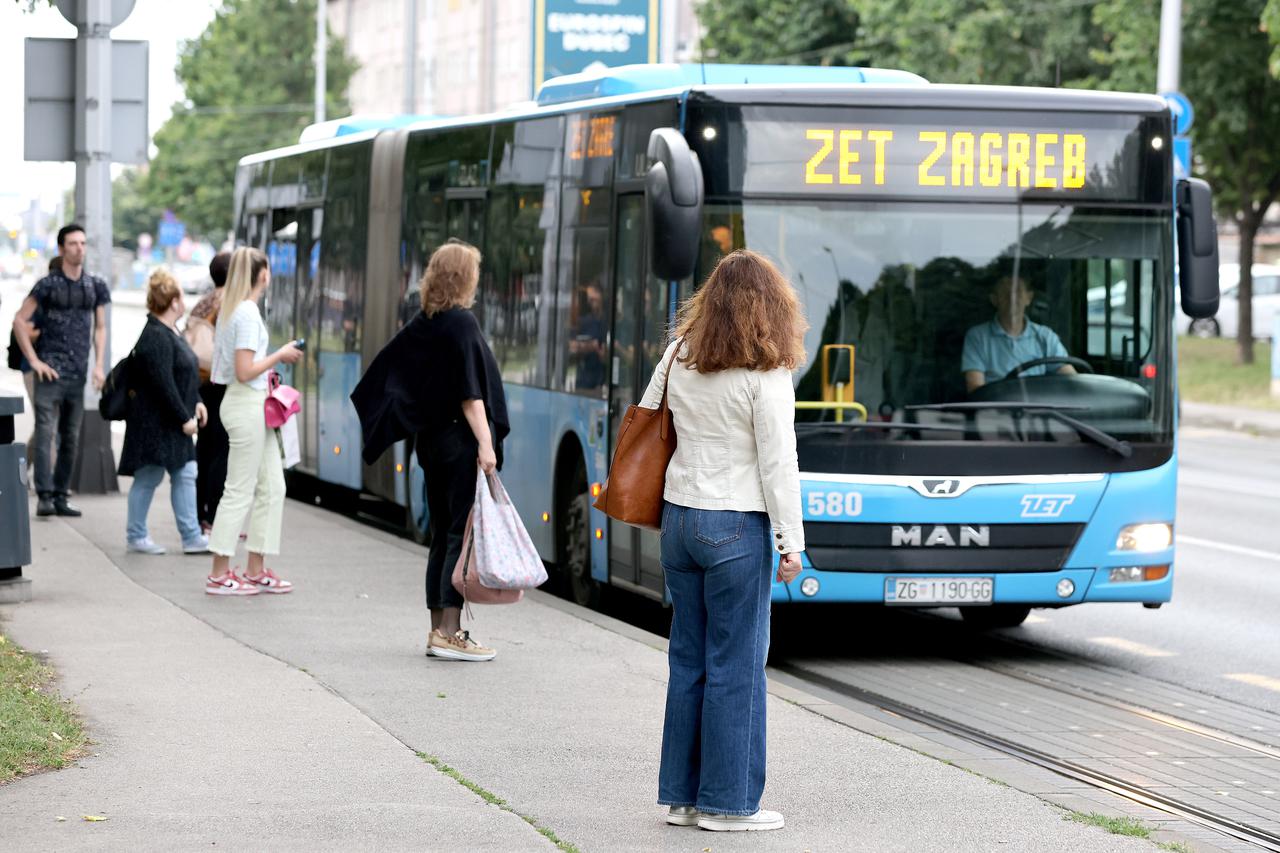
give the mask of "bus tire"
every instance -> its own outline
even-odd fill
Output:
[[[569,480],[563,485],[561,505],[558,512],[561,573],[570,596],[576,604],[594,609],[600,604],[601,590],[600,585],[591,575],[590,540],[590,499],[584,461],[578,459]]]
[[[987,630],[1018,627],[1023,623],[1030,613],[1030,606],[1006,604],[998,604],[989,606],[975,607],[961,607],[960,611],[965,624],[977,630]]]

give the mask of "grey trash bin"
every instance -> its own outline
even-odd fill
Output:
[[[29,600],[30,596],[30,582],[22,577],[22,567],[31,563],[31,539],[27,484],[26,445],[15,443],[15,416],[23,412],[24,402],[22,397],[0,395],[0,602]]]

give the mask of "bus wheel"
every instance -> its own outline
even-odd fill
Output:
[[[961,615],[967,625],[979,630],[984,630],[1019,627],[1030,614],[1030,607],[1019,605],[992,605],[983,607],[964,607],[960,608]]]
[[[601,587],[591,575],[589,516],[589,494],[587,490],[585,471],[580,467],[571,490],[559,515],[561,522],[560,540],[563,549],[561,566],[572,598],[579,605],[593,608],[599,605]]]

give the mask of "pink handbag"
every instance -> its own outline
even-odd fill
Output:
[[[300,412],[300,392],[296,389],[282,383],[278,374],[273,370],[268,373],[268,394],[264,404],[265,421],[268,428],[280,428],[295,414]]]

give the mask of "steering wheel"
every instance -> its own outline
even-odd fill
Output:
[[[1037,367],[1051,364],[1070,365],[1085,373],[1091,374],[1095,372],[1091,365],[1084,359],[1072,356],[1049,356],[1030,360],[1019,365],[1008,373],[1001,381],[1010,380],[1017,378],[1026,371]]]

